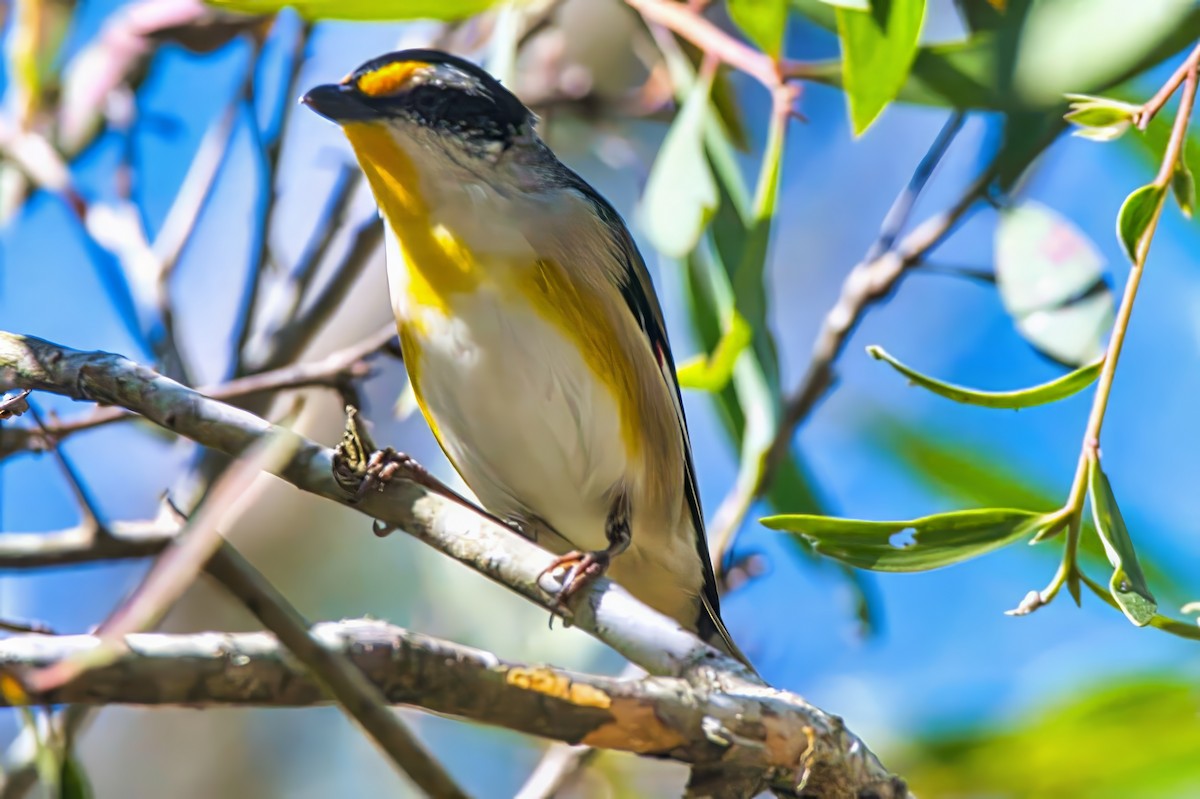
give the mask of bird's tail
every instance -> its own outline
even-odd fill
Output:
[[[702,607],[702,615],[699,626],[700,637],[707,643],[739,661],[753,672],[757,673],[747,657],[736,644],[722,620],[718,609],[702,593],[701,597]]]

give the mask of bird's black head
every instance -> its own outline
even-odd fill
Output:
[[[323,116],[342,125],[400,118],[443,133],[452,134],[471,141],[508,143],[528,127],[532,119],[531,113],[518,99],[487,72],[469,61],[437,50],[412,49],[390,53],[366,62],[339,83],[318,86],[304,95],[301,101]]]

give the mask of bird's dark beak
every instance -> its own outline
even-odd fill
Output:
[[[364,97],[351,84],[326,84],[315,87],[304,95],[300,101],[322,116],[336,123],[344,123],[378,118],[379,113],[366,102]]]

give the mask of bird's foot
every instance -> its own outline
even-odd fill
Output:
[[[561,611],[565,609],[567,601],[588,585],[603,575],[609,566],[614,554],[611,548],[607,549],[587,552],[579,551],[572,551],[556,558],[542,573],[538,581],[541,585],[543,577],[551,577],[559,584],[552,605],[552,610]],[[565,570],[565,574],[558,578],[556,574]]]
[[[412,457],[391,448],[376,449],[355,408],[351,407],[347,409],[347,422],[342,441],[335,452],[333,463],[334,478],[341,488],[349,494],[349,503],[359,503],[374,491],[381,491],[391,480],[402,479],[415,483],[437,493],[463,501],[459,495],[435,477]],[[395,530],[395,526],[375,520],[372,527],[376,535],[384,536]]]

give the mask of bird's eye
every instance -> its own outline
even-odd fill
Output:
[[[418,114],[428,119],[436,117],[445,99],[441,90],[432,86],[421,86],[413,89],[407,99],[407,105]]]

